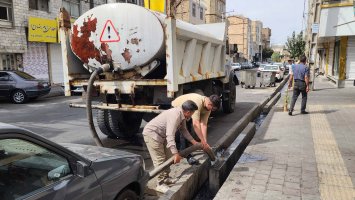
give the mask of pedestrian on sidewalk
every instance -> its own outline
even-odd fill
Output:
[[[174,156],[174,164],[179,163],[181,159],[181,157],[178,152],[175,141],[175,133],[179,130],[184,136],[187,140],[193,144],[198,143],[193,138],[188,131],[186,127],[186,121],[189,120],[194,113],[198,108],[196,104],[190,100],[184,102],[181,106],[164,111],[157,116],[153,119],[145,126],[142,134],[150,155],[153,162],[154,167],[157,167],[163,163],[171,157]],[[160,192],[164,193],[169,190],[169,185],[177,182],[170,177],[169,178],[170,168],[169,168],[159,174],[157,178],[158,180],[156,190]]]
[[[300,57],[300,63],[292,66],[292,72],[290,73],[290,77],[289,81],[288,88],[292,87],[293,80],[294,81],[293,92],[292,100],[288,114],[291,116],[294,109],[295,104],[300,93],[302,93],[301,112],[301,114],[309,114],[306,110],[307,98],[307,94],[309,91],[309,69],[306,65],[307,58],[304,55]]]
[[[208,119],[210,115],[211,111],[218,110],[221,102],[219,95],[212,95],[208,97],[195,93],[190,93],[188,94],[182,95],[176,98],[172,103],[172,107],[180,107],[184,102],[188,100],[192,100],[198,107],[197,111],[191,116],[192,120],[188,122],[187,126],[194,139],[202,143],[205,149],[211,148],[210,147],[207,142],[207,129]],[[180,150],[181,150],[191,145],[187,140],[181,137],[177,137],[177,142],[180,143]],[[190,165],[199,164],[197,159],[196,160],[191,154],[187,156],[187,160]],[[193,126],[193,131],[191,130]]]

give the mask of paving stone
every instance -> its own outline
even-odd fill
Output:
[[[259,185],[266,186],[268,181],[267,179],[265,180],[254,179],[252,182],[253,185]]]
[[[282,192],[283,186],[284,185],[276,184],[268,183],[267,188],[267,190],[275,191],[279,191]]]
[[[300,195],[300,191],[299,189],[295,189],[284,187],[282,192],[283,192],[284,195],[287,195],[299,197],[302,195]]]
[[[287,182],[285,181],[284,183],[284,187],[294,189],[300,190],[300,184],[299,183]]]
[[[268,183],[280,185],[283,185],[284,183],[284,179],[270,178]]]
[[[269,175],[260,174],[256,174],[254,177],[254,179],[263,180],[268,180],[269,179]]]
[[[315,195],[319,195],[319,190],[318,185],[313,186],[315,187],[308,187],[304,188],[304,187],[301,188],[301,192],[302,194]]]
[[[290,182],[297,183],[301,183],[301,178],[299,176],[295,176],[286,174],[285,179],[285,181]]]
[[[258,192],[254,192],[250,191],[247,193],[246,200],[262,200],[264,195],[265,194]]]

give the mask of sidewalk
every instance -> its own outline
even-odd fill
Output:
[[[243,155],[214,199],[250,199],[254,200],[263,199],[298,199],[315,200],[319,199],[340,200],[354,199],[355,195],[354,189],[355,177],[355,120],[355,88],[335,89],[333,85],[319,77],[315,84],[316,90],[309,93],[307,109],[310,113],[306,115],[300,115],[300,96],[297,102],[293,116],[288,116],[287,112],[282,112],[283,96],[279,103],[268,116],[245,151]]]

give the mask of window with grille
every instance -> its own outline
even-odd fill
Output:
[[[196,4],[194,3],[192,3],[192,16],[195,17],[196,17]]]
[[[200,14],[200,19],[203,20],[203,8],[201,7],[199,8]]]
[[[49,11],[48,0],[29,0],[29,8],[35,10],[47,11],[47,12]]]
[[[0,20],[7,21],[12,21],[12,0],[0,0]]]
[[[63,0],[63,6],[69,13],[71,17],[75,17],[76,18],[80,16],[80,0]]]

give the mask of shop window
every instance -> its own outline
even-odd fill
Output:
[[[48,0],[29,0],[29,8],[35,10],[47,11],[47,12],[49,11]]]
[[[1,20],[8,21],[12,21],[12,0],[0,0],[0,22]]]
[[[195,17],[196,17],[196,4],[194,3],[192,3],[192,16]]]
[[[201,7],[199,8],[200,14],[200,19],[203,20],[203,8]]]
[[[63,7],[69,12],[70,16],[76,18],[80,16],[80,0],[63,0]]]
[[[15,54],[0,54],[1,63],[0,66],[0,70],[15,70],[17,69],[16,64],[16,58]]]

